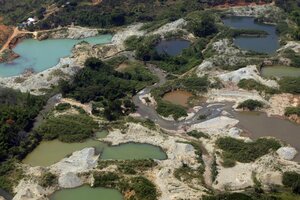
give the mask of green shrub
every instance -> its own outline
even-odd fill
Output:
[[[296,183],[300,181],[300,174],[296,172],[285,172],[284,171],[283,176],[282,182],[284,186],[289,187],[293,187],[295,184]]]
[[[235,193],[229,194],[230,193],[226,194],[221,194],[214,196],[205,196],[204,195],[203,200],[254,200],[254,199],[247,195],[242,193]]]
[[[206,138],[206,139],[210,137],[206,134],[205,133],[194,130],[193,131],[187,132],[187,135],[191,136],[198,139],[201,138]]]
[[[234,167],[236,165],[236,161],[232,159],[228,158],[224,156],[223,155],[223,159],[221,163],[223,167],[228,168]]]
[[[198,37],[206,37],[214,34],[218,32],[217,26],[215,24],[215,20],[213,16],[206,13],[201,16],[200,17],[190,21],[188,24],[188,30]]]
[[[285,114],[286,116],[295,115],[300,116],[300,107],[299,106],[297,107],[287,107],[285,110]]]
[[[247,100],[246,100],[239,104],[237,108],[240,109],[249,109],[251,111],[255,110],[259,108],[261,108],[265,105],[260,101],[249,99]]]
[[[201,182],[203,179],[203,172],[202,168],[194,169],[185,164],[183,164],[182,167],[178,168],[174,170],[174,177],[181,181],[189,183],[191,183],[191,180],[196,179],[197,179]]]
[[[39,184],[43,187],[48,187],[52,186],[57,183],[57,176],[49,172],[47,173],[46,173],[42,176]]]
[[[117,173],[111,172],[104,173],[100,172],[102,173],[94,173],[93,176],[95,181],[94,182],[94,187],[104,187],[115,188],[118,183],[118,182],[120,178]]]
[[[51,117],[47,119],[40,125],[36,131],[45,139],[47,140],[51,140],[57,138],[61,141],[64,142],[80,142],[90,137],[94,134],[94,130],[98,128],[98,123],[94,122],[92,118],[87,115],[81,114],[77,114],[79,115],[63,115],[55,117]]]
[[[300,94],[300,77],[284,77],[279,81],[280,89],[284,92],[295,94]]]
[[[161,100],[159,102],[158,100],[157,110],[156,108],[157,113],[165,117],[169,117],[171,114],[176,121],[178,118],[187,116],[187,112],[185,108],[183,106],[177,105]]]
[[[298,194],[300,194],[300,174],[295,172],[284,172],[282,181],[283,185],[287,187],[292,188],[293,193]]]
[[[271,139],[261,138],[253,142],[247,143],[246,143],[241,140],[236,139],[234,138],[226,137],[224,138],[219,138],[216,142],[217,146],[224,151],[223,156],[230,159],[244,163],[252,162],[256,160],[258,158],[266,154],[271,150],[275,151],[282,146],[280,144],[277,140]]]
[[[273,88],[271,88],[262,84],[258,82],[253,79],[243,79],[239,81],[238,86],[239,87],[246,90],[255,90],[259,92],[264,92],[268,94],[275,94],[279,92],[277,89]]]
[[[141,200],[155,200],[157,199],[157,195],[156,186],[151,182],[147,179],[144,177],[141,176],[131,179],[131,186],[132,188],[135,192],[136,199]]]
[[[71,108],[71,104],[67,103],[61,103],[59,104],[54,108],[58,111],[63,111],[67,110]]]

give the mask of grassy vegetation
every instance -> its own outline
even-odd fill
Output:
[[[246,90],[255,90],[259,92],[263,92],[269,94],[275,94],[279,92],[277,89],[273,88],[271,88],[262,84],[258,82],[253,79],[243,79],[239,81],[238,86],[239,87]]]
[[[246,100],[240,103],[237,108],[240,109],[247,109],[251,111],[256,110],[262,108],[263,108],[264,104],[263,102],[256,100],[249,99],[247,100]]]
[[[223,150],[223,157],[227,158],[244,163],[252,162],[256,160],[258,158],[270,152],[270,150],[275,151],[279,148],[281,147],[280,143],[274,139],[270,139],[262,138],[255,141],[254,142],[246,143],[244,141],[228,137],[224,137],[226,138],[221,138],[216,141],[216,143],[219,148]]]
[[[299,106],[297,107],[287,107],[285,110],[285,116],[296,115],[300,117],[300,107]]]
[[[13,187],[16,186],[16,183],[23,178],[23,172],[21,168],[17,166],[15,161],[13,160],[7,160],[9,161],[2,162],[0,165],[0,188],[5,190],[8,192],[12,193],[13,191]]]
[[[187,132],[187,135],[191,136],[198,139],[200,138],[204,138],[207,139],[210,137],[208,135],[202,132],[201,132],[194,130],[193,131]]]
[[[58,104],[56,107],[55,105],[55,110],[59,111],[60,112],[70,109],[72,107],[71,104],[67,103],[62,103]]]
[[[48,188],[46,187],[50,187],[57,183],[58,179],[56,175],[55,175],[50,172],[48,172],[44,174],[43,175],[40,180],[39,184],[43,187]]]
[[[300,77],[286,77],[282,78],[279,82],[279,83],[281,91],[288,93],[296,94],[300,94]]]
[[[157,199],[157,195],[156,186],[150,181],[144,177],[142,176],[130,176],[128,177],[120,176],[116,173],[110,172],[105,172],[107,173],[100,172],[102,173],[94,173],[95,182],[94,183],[94,187],[104,187],[115,188],[119,190],[123,193],[130,191],[133,191],[132,195],[129,199],[136,200],[155,200]]]
[[[286,172],[283,174],[283,178],[282,182],[284,186],[291,188],[293,193],[298,194],[300,195],[300,174],[295,172]]]
[[[248,192],[242,193],[236,192],[238,193],[227,193],[219,194],[212,196],[205,196],[204,195],[203,200],[295,200],[299,199],[299,196],[292,195],[292,194],[287,192],[277,193],[266,193],[260,192],[262,193]]]
[[[202,167],[196,168],[198,169],[193,169],[188,166],[189,165],[183,164],[182,167],[175,169],[174,173],[174,177],[181,181],[185,182],[190,183],[193,181],[191,180],[196,180],[200,183],[203,182],[203,173],[204,171]]]
[[[72,115],[61,115],[56,117],[52,116],[51,116],[47,119],[40,125],[36,131],[38,133],[46,140],[52,140],[58,138],[60,141],[65,142],[80,142],[90,137],[94,134],[94,130],[98,128],[98,123],[94,122],[92,118],[87,115],[83,114],[77,114]]]
[[[129,174],[133,175],[136,174],[140,174],[147,170],[157,166],[157,164],[154,160],[150,159],[143,159],[141,160],[136,160],[112,161],[99,161],[98,166],[99,169],[103,169],[111,165],[115,165],[117,166],[119,171],[124,174]]]
[[[162,100],[161,100],[157,102],[157,107],[156,109],[157,113],[164,117],[174,116],[173,117],[176,121],[178,118],[187,116],[187,112],[185,108],[185,107],[178,105],[173,104]]]

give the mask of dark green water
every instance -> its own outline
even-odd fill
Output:
[[[180,39],[174,39],[170,40],[164,40],[158,43],[156,47],[155,46],[156,51],[160,54],[166,54],[171,56],[175,56],[183,52],[182,51],[182,50],[189,47],[190,46],[190,42],[186,40]]]
[[[265,37],[246,37],[242,36],[235,38],[234,39],[234,44],[238,46],[240,48],[245,50],[249,50],[262,53],[272,54],[276,53],[276,50],[280,47],[279,42],[279,38],[276,32],[276,27],[273,25],[269,25],[260,23],[256,23],[252,17],[238,17],[234,16],[232,17],[228,17],[223,19],[224,24],[232,28],[239,29],[249,29],[266,31],[269,34]]]

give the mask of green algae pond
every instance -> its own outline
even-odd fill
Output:
[[[110,146],[106,143],[91,139],[89,139],[84,142],[80,143],[64,143],[58,140],[47,141],[43,141],[29,154],[25,158],[22,162],[29,165],[34,166],[49,166],[72,154],[75,151],[77,151],[87,147],[94,147],[99,154],[100,152],[100,159],[107,160],[111,159],[114,160],[121,160],[144,159],[155,159],[162,160],[167,158],[166,153],[159,147],[148,144],[138,143],[126,143],[115,146]]]
[[[285,66],[266,66],[261,68],[261,74],[262,76],[267,78],[276,77],[280,78],[285,77],[300,77],[300,68]]]
[[[122,194],[118,191],[114,189],[100,188],[92,188],[87,185],[85,185],[80,187],[71,189],[66,189],[60,190],[56,192],[52,195],[50,196],[50,200],[121,200],[123,199]]]
[[[55,66],[59,61],[59,59],[70,55],[72,50],[73,46],[83,41],[85,41],[93,45],[100,44],[105,44],[111,42],[112,35],[108,34],[106,35],[101,35],[78,40],[74,39],[49,39],[41,41],[36,40],[32,39],[27,39],[18,44],[13,50],[16,53],[21,56],[20,57],[10,62],[0,63],[0,77],[7,77],[16,76],[22,74],[27,69],[31,69],[35,72],[40,72]]]

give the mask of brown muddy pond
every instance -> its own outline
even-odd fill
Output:
[[[189,98],[193,96],[193,94],[189,92],[182,90],[177,90],[166,93],[163,97],[163,100],[167,101],[174,104],[179,105],[186,107],[188,107],[188,102]]]
[[[300,126],[294,123],[287,120],[282,119],[275,117],[268,117],[265,113],[257,112],[233,112],[234,117],[240,121],[238,125],[240,128],[248,132],[250,138],[255,139],[262,137],[271,136],[281,140],[286,143],[294,147],[300,152]],[[300,163],[300,156],[298,152],[294,160]]]

